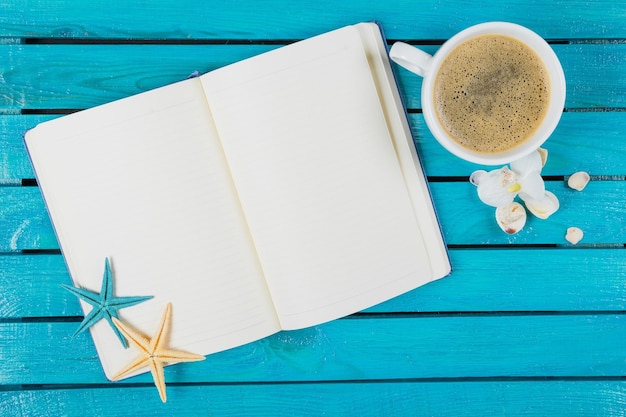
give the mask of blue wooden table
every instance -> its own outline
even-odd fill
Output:
[[[427,0],[419,1],[317,1],[214,2],[205,0],[99,1],[66,0],[48,1],[0,1],[0,416],[229,415],[387,415],[462,416],[507,415],[622,416],[626,414],[626,4],[621,0],[586,1],[492,0],[481,2]],[[489,20],[513,21],[529,27],[549,41],[563,64],[568,90],[565,112],[558,128],[546,144],[550,156],[543,172],[547,188],[560,198],[561,209],[547,220],[530,218],[524,230],[512,237],[501,232],[493,219],[493,209],[482,204],[467,177],[478,167],[451,157],[435,141],[425,125],[420,109],[420,79],[396,67],[401,89],[450,251],[454,273],[449,277],[352,316],[301,331],[283,332],[249,345],[209,356],[206,361],[167,367],[168,402],[162,405],[149,374],[112,384],[105,379],[89,334],[70,338],[83,316],[76,298],[60,286],[71,283],[22,142],[24,131],[40,122],[186,78],[193,71],[205,72],[297,40],[356,22],[379,20],[389,40],[406,40],[434,52],[443,41],[467,26]],[[582,193],[567,188],[566,177],[579,170],[590,172],[592,180]],[[564,240],[565,230],[572,225],[584,230],[584,238],[576,247]]]

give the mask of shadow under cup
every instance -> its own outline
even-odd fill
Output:
[[[408,70],[424,77],[421,95],[424,118],[430,130],[441,145],[455,155],[463,159],[477,164],[494,165],[506,164],[529,154],[541,146],[548,138],[557,126],[564,108],[565,98],[565,78],[560,62],[551,48],[543,38],[526,28],[516,24],[501,22],[489,22],[470,27],[460,32],[448,40],[432,57],[421,50],[400,42],[393,45],[389,55],[394,61]],[[539,57],[545,67],[549,81],[549,99],[545,115],[536,129],[512,148],[499,152],[478,152],[465,147],[455,140],[442,125],[436,113],[434,98],[435,81],[442,64],[452,50],[465,41],[482,35],[502,35],[516,39],[532,49]]]

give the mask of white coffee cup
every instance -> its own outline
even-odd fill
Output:
[[[450,152],[463,159],[478,164],[493,165],[506,164],[529,154],[542,145],[555,129],[559,121],[564,107],[566,92],[565,77],[560,63],[554,52],[545,40],[531,30],[516,24],[505,22],[489,22],[472,26],[456,34],[442,45],[433,56],[417,48],[402,42],[395,42],[390,51],[390,58],[404,68],[424,78],[421,91],[421,100],[424,117],[430,130],[439,143]],[[435,78],[443,61],[452,50],[461,43],[471,38],[486,34],[498,34],[515,38],[528,46],[540,57],[548,72],[550,87],[550,99],[546,115],[542,122],[531,137],[514,148],[500,153],[486,153],[476,152],[462,146],[449,136],[437,117],[433,98]]]

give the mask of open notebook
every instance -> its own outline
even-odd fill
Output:
[[[25,141],[72,279],[79,286],[99,292],[105,256],[110,258],[117,296],[153,295],[154,299],[120,311],[120,318],[149,335],[155,330],[165,305],[172,301],[173,310],[170,347],[207,354],[241,345],[279,331],[310,326],[359,311],[448,274],[451,268],[378,25],[361,23],[298,42],[194,78],[44,123],[26,133]],[[103,320],[90,329],[108,378],[137,355],[133,349],[125,350],[107,323]]]

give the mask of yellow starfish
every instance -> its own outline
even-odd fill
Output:
[[[171,311],[171,303],[168,303],[164,313],[158,330],[154,336],[150,339],[134,329],[129,327],[115,318],[112,319],[115,325],[122,333],[140,352],[139,357],[134,360],[112,377],[113,380],[117,380],[143,367],[148,366],[151,372],[162,402],[166,403],[166,395],[164,373],[163,367],[168,364],[176,362],[187,362],[205,360],[204,356],[177,350],[168,349],[164,347],[169,332]]]

